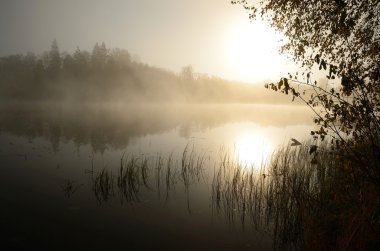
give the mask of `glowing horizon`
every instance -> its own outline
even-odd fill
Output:
[[[229,1],[223,2],[217,0],[203,1],[199,0],[185,1],[164,0],[160,1],[131,1],[111,0],[113,1],[88,0],[76,1],[72,0],[62,1],[30,0],[32,1],[12,1],[0,3],[0,56],[32,52],[39,54],[51,47],[51,42],[56,39],[61,52],[74,52],[77,46],[81,49],[91,51],[96,42],[105,42],[107,48],[119,48],[126,49],[143,63],[175,72],[179,72],[184,65],[192,65],[195,72],[217,76],[225,79],[246,82],[256,82],[271,79],[277,79],[279,75],[287,74],[289,62],[284,57],[278,55],[278,36],[262,22],[250,22],[247,13],[239,6],[231,5]]]

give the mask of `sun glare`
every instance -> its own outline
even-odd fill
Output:
[[[238,140],[235,146],[236,156],[239,160],[240,163],[249,167],[260,168],[266,161],[270,154],[272,150],[272,146],[266,138],[258,134],[248,133],[242,135]]]
[[[243,20],[232,26],[229,32],[226,45],[227,57],[231,71],[241,79],[245,79],[251,81],[257,81],[269,79],[282,72],[286,66],[286,58],[278,54],[280,36],[263,21],[258,20],[251,22],[247,20]]]

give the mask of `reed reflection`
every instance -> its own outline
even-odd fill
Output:
[[[288,232],[288,225],[299,225],[299,220],[294,213],[300,210],[295,203],[294,199],[285,186],[292,187],[291,192],[297,195],[307,193],[323,197],[327,196],[322,188],[328,173],[331,157],[328,152],[323,152],[316,156],[311,156],[309,147],[305,144],[295,145],[290,144],[276,149],[273,153],[267,155],[268,162],[258,168],[249,168],[235,157],[233,153],[225,148],[221,148],[217,157],[195,151],[196,147],[186,146],[181,154],[175,156],[160,154],[153,155],[121,156],[120,166],[115,169],[105,167],[94,168],[93,162],[89,173],[90,185],[97,201],[101,204],[109,202],[118,197],[121,204],[125,203],[131,205],[149,203],[146,199],[150,200],[156,198],[161,206],[165,206],[171,196],[178,198],[178,195],[186,200],[187,210],[191,214],[191,204],[195,202],[189,194],[199,186],[203,184],[206,188],[200,196],[208,197],[210,214],[213,219],[218,218],[232,225],[238,224],[244,229],[250,227],[263,231],[274,238],[274,245],[282,245],[288,238],[298,233]],[[76,188],[72,182],[65,182],[64,194],[68,199]],[[254,148],[262,137],[251,137],[244,137],[251,142],[256,138],[256,143],[246,145]],[[310,206],[319,205],[313,196]],[[301,189],[311,189],[306,191]]]

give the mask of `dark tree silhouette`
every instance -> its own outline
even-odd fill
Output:
[[[341,250],[379,250],[380,216],[379,208],[380,180],[380,21],[380,2],[376,0],[312,0],[308,1],[288,0],[272,0],[254,1],[243,0],[231,2],[242,4],[248,12],[251,19],[261,17],[288,38],[287,42],[282,46],[281,51],[290,54],[296,62],[302,65],[301,74],[294,73],[280,79],[278,83],[265,84],[267,88],[285,93],[303,101],[315,114],[315,122],[320,129],[310,132],[315,140],[330,140],[330,148],[320,149],[315,145],[310,145],[310,154],[316,155],[321,151],[330,151],[333,165],[330,182],[322,184],[321,196],[328,195],[324,201],[317,198],[304,187],[303,194],[292,194],[294,203],[300,205],[294,213],[300,220],[299,229],[291,229],[300,234],[293,240],[282,238],[287,244],[300,239],[306,245],[305,249],[314,250],[336,249]],[[313,77],[316,71],[325,74],[328,83],[336,83],[337,87],[319,84]]]
[[[59,74],[61,67],[61,58],[57,42],[55,39],[52,43],[51,48],[48,54],[48,59],[47,72],[49,77],[53,78],[57,78]]]
[[[370,180],[380,185],[380,122],[379,118],[380,110],[380,5],[378,1],[365,0],[361,1],[346,0],[320,1],[267,0],[256,4],[244,0],[232,2],[242,4],[250,13],[250,18],[255,18],[259,15],[266,20],[275,28],[283,33],[290,40],[282,47],[282,51],[291,54],[296,62],[300,63],[304,66],[302,77],[298,74],[292,74],[276,83],[267,85],[268,88],[286,93],[303,100],[316,114],[315,123],[320,126],[319,130],[310,133],[316,137],[323,139],[328,135],[335,148],[344,150],[352,160],[360,164],[362,173]],[[331,82],[340,82],[340,87],[327,89],[313,80],[313,73],[312,69],[316,64],[321,72],[326,72],[326,78]],[[299,91],[300,84],[308,87],[309,91]],[[363,147],[367,148],[364,152]]]
[[[98,43],[96,43],[93,49],[91,57],[92,65],[93,70],[96,71],[102,70],[105,68],[107,61],[108,51],[104,42],[100,45],[100,47]]]
[[[274,99],[270,94],[263,97],[258,87],[252,85],[237,83],[206,75],[195,74],[191,66],[185,66],[180,74],[134,61],[128,51],[123,49],[107,49],[105,43],[96,43],[91,53],[78,48],[72,53],[65,52],[60,53],[57,42],[53,41],[50,50],[39,55],[31,53],[24,55],[13,55],[0,58],[0,101],[47,101],[60,102],[68,99],[79,104],[85,102],[141,102],[204,102],[255,102],[271,101],[283,103],[287,100],[284,96],[281,100]]]

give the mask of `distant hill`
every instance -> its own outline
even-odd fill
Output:
[[[249,84],[226,80],[205,74],[194,73],[192,66],[185,66],[179,74],[138,62],[134,61],[128,51],[120,49],[107,49],[104,43],[100,44],[96,43],[91,52],[78,49],[73,53],[60,53],[57,42],[53,41],[51,49],[39,55],[31,53],[24,55],[12,55],[0,58],[0,101],[43,101],[96,102],[157,103],[161,102],[202,103],[268,103],[272,104],[281,103],[290,104],[291,97],[268,90],[264,88],[264,83],[256,84]]]

